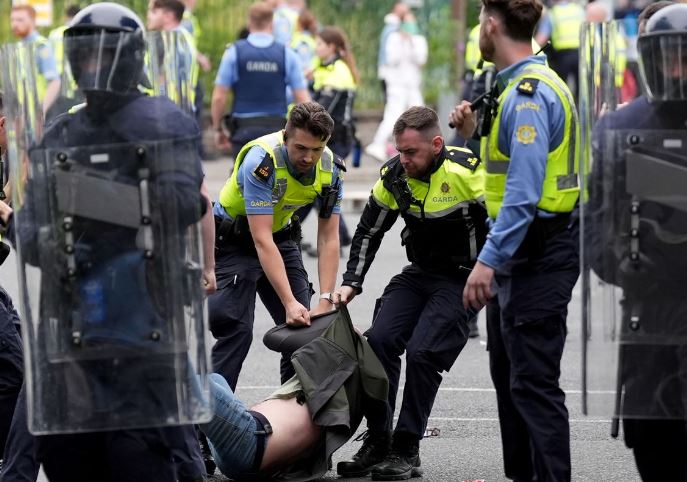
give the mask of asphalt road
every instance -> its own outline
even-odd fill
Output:
[[[446,373],[429,422],[429,427],[439,427],[441,435],[421,441],[421,454],[425,481],[458,481],[480,479],[492,482],[504,480],[495,396],[489,375],[484,322],[482,317],[479,322],[481,337],[470,340],[450,372]],[[568,339],[563,359],[561,383],[567,393],[571,424],[573,481],[639,481],[631,454],[621,441],[610,438],[610,422],[600,417],[586,417],[581,414],[580,390],[580,314],[579,293],[576,289],[569,308]],[[278,355],[267,350],[261,342],[263,335],[274,324],[259,300],[256,309],[254,341],[240,377],[237,393],[247,404],[259,402],[279,385]],[[355,324],[364,329],[370,325],[374,303],[389,279],[401,269],[405,261],[405,254],[399,242],[400,222],[387,235],[366,280],[364,292],[348,306]],[[351,172],[347,186],[349,192],[370,190],[378,166],[365,164],[363,168]],[[216,196],[230,168],[227,160],[206,163],[206,173],[211,193]],[[13,254],[0,269],[2,284],[16,299],[17,287],[16,269]],[[334,464],[349,457],[359,448],[360,442],[351,442],[334,455]],[[315,239],[315,217],[305,222],[304,231],[307,240]],[[316,260],[305,257],[306,268],[316,283]],[[351,230],[355,227],[359,214],[350,212],[344,216]],[[325,480],[337,478],[335,472],[329,472]],[[217,481],[228,480],[218,475],[210,479]],[[341,259],[340,272],[345,268],[345,258]]]

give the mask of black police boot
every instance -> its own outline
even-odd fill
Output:
[[[419,440],[415,435],[399,432],[395,432],[391,450],[383,462],[377,465],[371,472],[371,476],[372,480],[405,480],[414,477],[421,477],[423,472],[420,467],[421,465],[419,454]]]
[[[337,464],[337,472],[339,476],[346,477],[360,477],[368,475],[373,467],[384,460],[390,449],[391,445],[391,433],[387,431],[375,431],[369,430],[354,439],[357,441],[363,440],[363,444],[356,454],[353,456],[351,461],[342,461]]]

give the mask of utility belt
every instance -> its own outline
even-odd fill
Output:
[[[444,250],[435,245],[431,245],[418,240],[414,240],[412,231],[406,227],[401,234],[402,243],[405,247],[408,260],[429,273],[445,275],[455,278],[467,278],[471,271],[475,263],[476,259],[471,259],[469,255],[463,255],[456,253],[454,247],[446,246]]]
[[[536,215],[529,227],[526,235],[520,247],[530,257],[535,257],[543,254],[545,250],[547,242],[556,235],[566,231],[571,221],[571,213],[562,213],[550,218],[546,218]]]
[[[222,120],[224,128],[228,131],[233,142],[241,142],[245,143],[263,135],[278,131],[284,128],[286,121],[285,117],[277,115],[267,116],[245,117],[237,117],[227,113]]]
[[[237,246],[249,252],[250,254],[257,255],[254,241],[250,232],[247,216],[243,215],[239,215],[233,220],[218,216],[214,216],[215,222],[215,241],[216,249],[221,249],[228,246]],[[301,226],[297,217],[293,216],[289,225],[280,231],[273,233],[273,239],[276,245],[288,241],[294,241],[300,244],[301,236]]]

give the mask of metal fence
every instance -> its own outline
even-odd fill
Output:
[[[381,106],[382,97],[379,83],[376,78],[376,66],[380,32],[383,26],[384,15],[390,10],[395,0],[311,0],[307,3],[317,17],[320,25],[337,25],[348,33],[361,75],[361,82],[357,105],[360,109]],[[455,61],[456,57],[455,21],[451,19],[451,0],[422,0],[416,13],[422,31],[427,37],[429,45],[429,60],[425,70],[424,92],[428,102],[435,102],[441,92],[457,89]],[[238,33],[245,24],[246,10],[253,0],[199,0],[195,10],[202,27],[202,35],[199,47],[213,62],[213,71],[202,76],[208,103],[217,67],[227,44],[235,40]],[[11,0],[0,0],[0,42],[12,41],[9,23]],[[145,19],[148,0],[130,0],[117,2],[130,6]],[[55,26],[59,24],[65,4],[72,2],[61,0],[54,0]],[[469,16],[474,22],[477,1],[470,0]]]

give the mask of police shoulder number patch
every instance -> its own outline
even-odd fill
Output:
[[[253,174],[256,178],[264,182],[266,182],[272,174],[274,170],[274,164],[271,156],[267,152],[258,166],[254,169]]]
[[[539,81],[538,79],[532,78],[523,78],[517,86],[517,90],[521,93],[531,96],[535,94]]]

